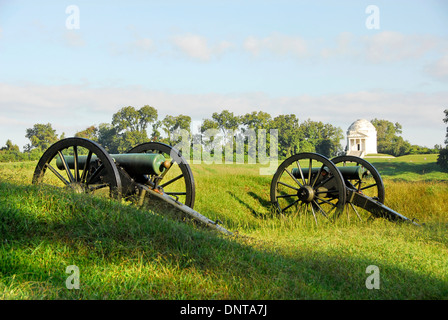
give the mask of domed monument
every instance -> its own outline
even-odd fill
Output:
[[[347,141],[346,154],[361,157],[363,157],[368,154],[373,154],[377,153],[377,134],[376,129],[372,123],[365,119],[358,119],[350,125],[347,131]]]

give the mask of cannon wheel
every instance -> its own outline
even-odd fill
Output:
[[[282,213],[294,212],[299,213],[302,211],[311,212],[317,224],[317,215],[321,215],[332,221],[340,215],[344,208],[346,197],[346,190],[342,175],[333,163],[327,158],[321,155],[314,153],[299,153],[290,157],[281,163],[273,177],[271,184],[270,192],[271,202],[277,212]],[[311,168],[317,168],[319,180],[311,174]],[[298,173],[296,178],[292,173],[294,168]]]
[[[380,175],[376,168],[370,163],[366,160],[362,158],[354,156],[345,155],[336,157],[331,160],[337,167],[344,166],[359,166],[365,170],[361,180],[351,180],[345,181],[346,185],[350,187],[360,193],[384,204],[385,198],[385,189],[384,184]],[[347,203],[347,214],[349,205],[361,220],[360,214],[352,204]]]
[[[128,153],[156,153],[161,154],[166,158],[171,160],[171,166],[163,173],[159,176],[148,176],[149,179],[158,186],[163,189],[164,193],[173,197],[173,198],[191,208],[194,208],[195,196],[195,185],[192,172],[187,162],[179,151],[173,147],[163,143],[155,142],[148,142],[136,146],[129,150]]]
[[[113,160],[103,147],[92,141],[84,138],[73,137],[60,140],[55,143],[46,150],[40,159],[35,169],[32,182],[34,184],[48,185],[56,187],[64,187],[79,193],[89,193],[111,197],[121,201],[121,180],[116,166]],[[78,156],[82,154],[87,155],[88,159],[95,156],[98,159],[94,165],[88,160],[82,167],[79,165]],[[65,158],[67,156],[73,156],[73,161],[74,167],[70,169]],[[55,162],[59,157],[62,161],[63,169],[59,170]]]

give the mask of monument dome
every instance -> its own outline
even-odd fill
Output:
[[[347,131],[347,148],[346,146],[347,155],[354,155],[359,157],[363,157],[368,154],[377,153],[377,134],[375,126],[369,121],[365,119],[358,119],[350,125]]]

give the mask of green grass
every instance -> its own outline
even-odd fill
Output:
[[[436,163],[438,155],[436,154],[410,155],[393,158],[368,158],[367,160],[374,165],[384,178],[388,178],[396,180],[415,181],[429,180],[432,181],[436,180],[439,181],[448,181],[448,172],[441,172],[439,167]]]
[[[36,162],[0,164],[0,299],[308,299],[448,299],[448,213],[446,207],[448,200],[447,174],[436,170],[434,159],[414,157],[388,159],[368,159],[381,171],[386,187],[386,205],[409,217],[416,217],[427,225],[422,228],[377,219],[370,223],[342,219],[333,225],[321,219],[317,227],[311,217],[278,216],[271,213],[269,207],[269,189],[271,176],[260,176],[258,165],[192,165],[196,186],[196,210],[209,218],[222,220],[224,226],[238,235],[230,237],[200,227],[113,201],[35,187],[29,184]],[[366,289],[366,267],[376,265],[380,271],[380,290]],[[68,265],[77,265],[80,271],[80,289],[67,290],[65,282],[69,275],[65,271]]]

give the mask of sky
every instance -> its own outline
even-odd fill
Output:
[[[92,125],[111,122],[113,114],[123,107],[150,105],[157,109],[161,120],[167,115],[190,115],[195,126],[215,112],[228,110],[239,116],[254,111],[264,111],[274,117],[280,114],[295,114],[301,122],[309,119],[335,125],[345,132],[356,119],[382,119],[402,124],[402,136],[412,144],[430,147],[443,144],[446,131],[443,110],[448,109],[448,2],[431,0],[382,1],[378,0],[254,1],[211,0],[207,1],[142,1],[132,0],[10,1],[0,0],[0,148],[9,139],[21,148],[30,142],[25,136],[27,129],[38,123],[50,123],[59,135],[64,133],[67,138]]]

